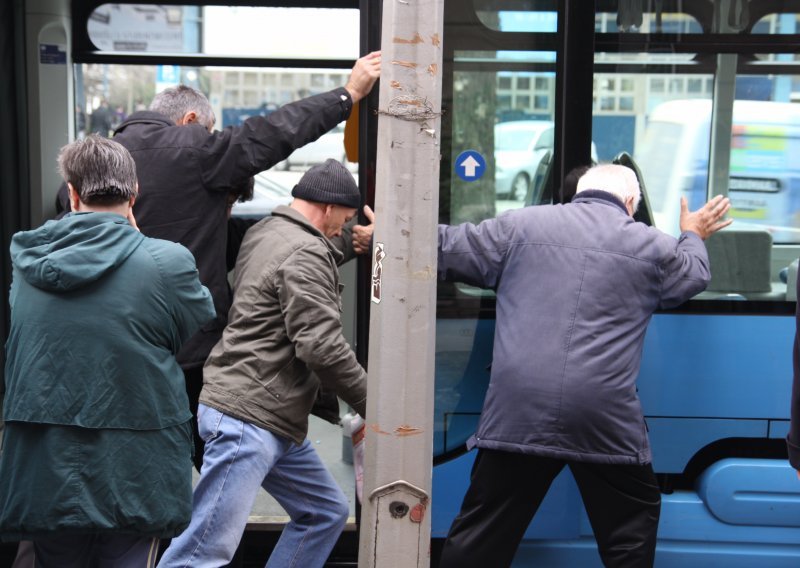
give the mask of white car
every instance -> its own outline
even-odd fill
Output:
[[[302,174],[296,174],[291,177],[297,179],[284,179],[288,174],[269,172],[263,172],[256,175],[253,195],[253,199],[245,202],[235,202],[232,209],[232,216],[236,217],[260,219],[270,214],[274,208],[280,205],[288,205],[292,200],[291,191]]]
[[[338,125],[315,141],[297,149],[285,160],[276,165],[276,169],[282,170],[299,169],[305,170],[312,166],[323,163],[328,159],[333,159],[342,162],[351,172],[358,168],[356,164],[352,164],[347,161],[344,143],[344,128],[343,123]]]
[[[531,182],[535,176],[537,168],[544,154],[554,146],[554,125],[552,121],[530,120],[497,123],[494,128],[495,152],[495,190],[498,197],[521,201],[525,199]]]
[[[522,120],[497,123],[494,128],[495,158],[495,190],[498,197],[521,201],[526,198],[531,182],[536,179],[537,169],[546,153],[554,149],[554,125],[553,121],[535,120]],[[597,163],[598,159],[595,143],[591,143],[591,158],[593,163]]]

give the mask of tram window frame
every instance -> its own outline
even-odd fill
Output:
[[[92,63],[169,64],[207,66],[231,66],[250,67],[255,66],[313,68],[342,68],[351,67],[355,59],[335,59],[301,58],[294,59],[234,56],[218,56],[206,54],[148,53],[105,52],[97,49],[89,36],[88,23],[93,13],[98,7],[111,3],[106,0],[71,0],[72,42],[71,55],[74,63]],[[223,6],[236,7],[352,9],[364,11],[359,0],[310,0],[306,2],[295,0],[289,0],[285,2],[242,0],[226,0],[222,2],[206,2],[194,0],[173,0],[168,5],[185,6]],[[131,5],[164,5],[156,0],[139,0],[113,3]]]
[[[706,89],[719,54],[739,54],[738,73],[765,74],[785,72],[785,67],[773,61],[757,61],[747,55],[754,53],[800,52],[797,36],[780,36],[761,34],[749,34],[749,29],[734,33],[711,33],[712,3],[688,5],[703,25],[701,34],[643,34],[595,33],[593,42],[584,36],[582,44],[571,48],[585,51],[627,54],[647,52],[678,53],[684,60],[678,64],[668,61],[640,61],[623,65],[616,61],[593,61],[588,82],[585,76],[579,76],[576,83],[578,94],[582,90],[592,96],[591,82],[598,73],[618,73],[624,67],[634,73],[648,73],[654,71],[680,73],[700,78],[702,89]],[[456,333],[443,331],[443,338],[452,342],[456,336],[480,346],[481,326],[494,319],[496,303],[493,295],[477,294],[475,290],[456,290],[453,284],[440,284],[436,317],[443,325],[457,326]],[[662,312],[673,314],[714,315],[770,315],[791,316],[796,306],[790,301],[693,299],[678,307]],[[480,406],[471,414],[460,407],[445,404],[440,418],[446,425],[444,431],[435,431],[437,443],[441,443],[441,453],[434,456],[434,463],[447,462],[465,451],[465,447],[447,433],[455,419],[462,421],[476,420]],[[470,29],[464,24],[455,37],[458,47],[450,49],[477,50],[502,49],[510,40],[522,46],[526,34],[501,32],[482,29],[475,42],[469,43]],[[463,372],[464,379],[476,380],[484,364],[491,362],[491,354],[471,352],[464,369],[447,367],[453,362],[444,362],[444,374]],[[558,134],[562,139],[560,147],[572,151],[592,138],[590,133],[583,138],[571,128],[563,128],[563,106],[560,114],[556,113],[555,120],[562,123]],[[449,176],[454,175],[450,157],[453,149],[443,145],[442,184],[440,193],[445,203],[449,198]],[[543,41],[551,42],[561,58],[564,39],[560,34],[538,34]],[[456,68],[453,63],[451,50],[450,67],[446,64],[443,75],[445,92]],[[615,0],[596,0],[597,10],[617,4]],[[449,222],[448,206],[443,205],[439,212],[444,222]],[[552,66],[553,70],[564,71],[569,63],[560,62]],[[564,86],[562,77],[555,96],[564,97]],[[442,350],[459,352],[460,348],[445,345]],[[446,48],[453,38],[445,32],[444,41]],[[443,130],[449,126],[445,112],[442,125]],[[665,6],[676,5],[676,0],[664,0]],[[530,2],[525,5],[541,5],[547,2]],[[565,1],[574,9],[578,2]],[[445,380],[445,399],[450,391]],[[469,427],[457,427],[460,434]],[[462,23],[469,18],[462,15]],[[540,43],[535,49],[543,49]]]

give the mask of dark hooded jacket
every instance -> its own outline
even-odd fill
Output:
[[[178,126],[164,115],[148,111],[135,112],[116,129],[114,139],[128,149],[136,162],[139,192],[134,210],[138,226],[145,235],[180,243],[191,251],[196,260],[202,283],[208,287],[214,299],[217,317],[187,342],[177,357],[181,366],[188,369],[201,366],[224,329],[232,297],[227,281],[226,254],[227,218],[227,197],[229,190],[248,178],[287,158],[293,150],[315,140],[349,116],[353,101],[344,87],[285,105],[265,117],[251,117],[241,125],[210,133],[200,124]]]
[[[191,419],[182,372],[174,356],[184,341],[215,314],[209,291],[200,284],[193,256],[180,245],[143,236],[118,215],[109,213],[75,213],[13,237],[11,248],[13,278],[10,295],[11,328],[6,350],[4,415],[6,424],[3,452],[0,458],[0,534],[4,539],[33,538],[73,532],[120,532],[169,537],[179,533],[189,522],[191,511]]]
[[[468,442],[469,446],[585,462],[640,465],[651,462],[651,451],[636,386],[646,328],[655,309],[675,307],[705,289],[711,277],[705,245],[697,234],[685,231],[678,239],[631,219],[621,201],[609,193],[592,190],[579,193],[570,204],[522,208],[475,225],[439,226],[439,278],[494,289],[497,295],[497,317],[490,382],[476,435]]]

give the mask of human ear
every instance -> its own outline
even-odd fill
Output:
[[[634,198],[635,197],[631,196],[626,199],[624,204],[628,212],[629,216],[633,217],[634,215]]]
[[[71,211],[76,212],[80,210],[80,199],[77,191],[72,184],[68,182],[67,184],[68,188],[68,194]]]
[[[197,115],[194,111],[190,111],[185,113],[179,124],[182,125],[186,125],[198,122]]]

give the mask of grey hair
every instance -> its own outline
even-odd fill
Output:
[[[173,88],[168,88],[156,94],[150,105],[149,110],[163,114],[175,123],[179,123],[188,112],[194,112],[197,116],[197,122],[209,130],[213,128],[216,119],[212,107],[204,94],[186,85],[179,85]]]
[[[590,168],[578,181],[576,193],[591,189],[604,191],[613,194],[624,203],[633,196],[633,212],[637,211],[641,198],[641,193],[639,183],[633,170],[625,166],[612,164],[602,164]]]
[[[61,148],[58,158],[58,169],[64,180],[73,186],[82,203],[112,205],[124,203],[137,195],[137,178],[134,160],[126,148],[113,140],[97,135],[90,135],[82,140],[77,140]]]

